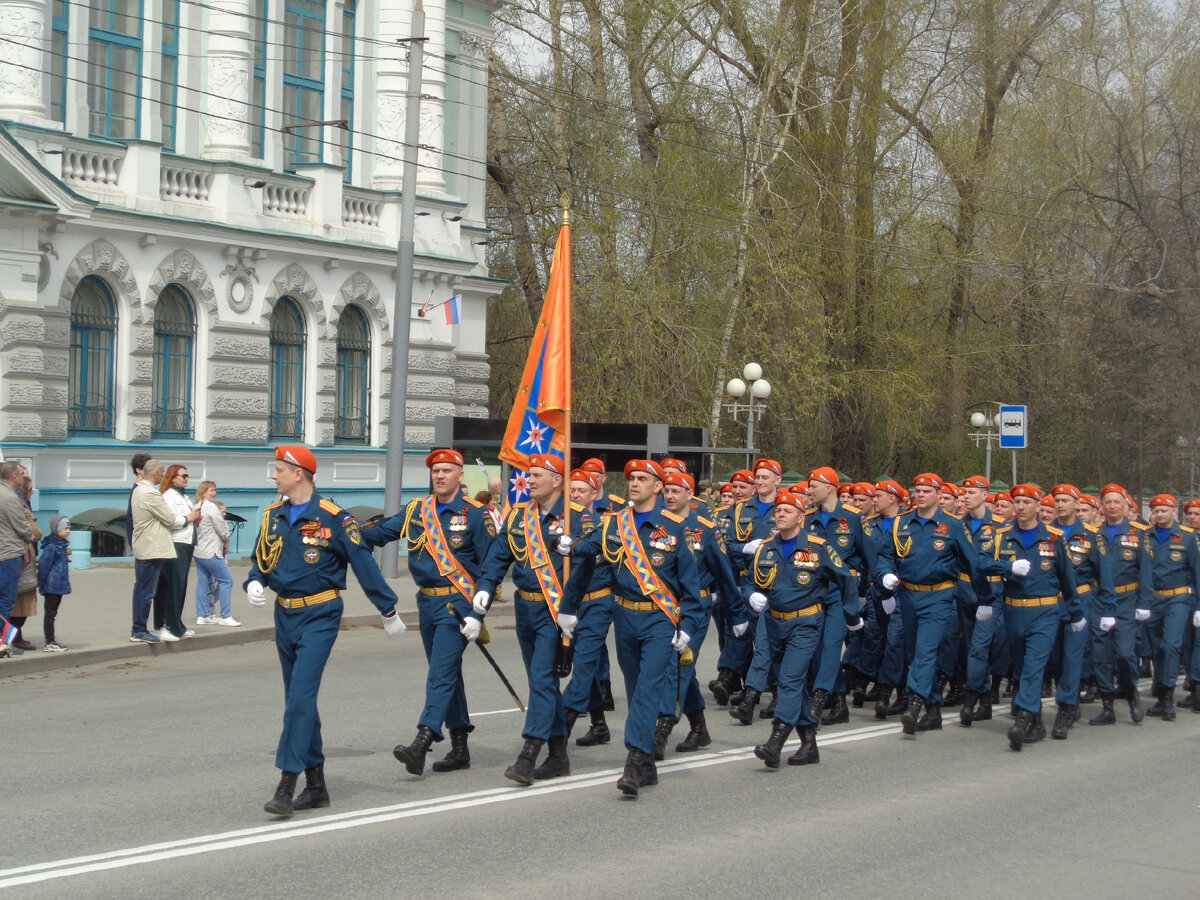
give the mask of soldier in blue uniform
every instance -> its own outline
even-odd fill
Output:
[[[559,539],[568,533],[562,489],[566,466],[561,453],[531,455],[529,472],[530,500],[513,506],[485,561],[472,606],[479,616],[485,615],[496,590],[512,566],[516,595],[514,599],[517,635],[528,679],[530,692],[523,732],[524,744],[514,764],[505,770],[505,777],[520,784],[570,774],[566,721],[559,682],[554,673],[556,655],[563,638],[570,640],[577,622],[576,609],[564,610],[563,558],[556,551]],[[572,503],[570,527],[584,532],[592,528],[592,513]],[[571,580],[587,582],[591,567],[580,566],[570,573]],[[547,761],[534,769],[540,750],[549,742]]]
[[[770,652],[778,668],[778,697],[769,740],[753,749],[768,768],[777,768],[784,743],[793,727],[797,727],[802,745],[788,760],[789,766],[819,763],[819,752],[816,741],[816,718],[812,711],[808,689],[808,675],[820,646],[820,637],[829,615],[845,615],[848,624],[862,626],[856,610],[857,580],[827,541],[803,528],[808,497],[786,490],[776,496],[776,523],[778,532],[758,547],[751,566],[752,589],[747,596],[750,606],[763,615]]]
[[[1165,721],[1174,721],[1176,717],[1174,694],[1178,679],[1180,657],[1184,631],[1193,620],[1200,622],[1197,612],[1200,593],[1200,547],[1192,530],[1175,522],[1177,500],[1170,494],[1159,494],[1151,499],[1150,525],[1147,540],[1151,553],[1153,588],[1153,603],[1147,617],[1137,612],[1146,622],[1153,664],[1154,688],[1158,701],[1147,711],[1147,715],[1160,717]]]
[[[680,714],[686,715],[689,723],[689,733],[676,747],[677,752],[693,752],[711,744],[704,713],[705,704],[695,672],[699,653],[708,630],[715,596],[723,597],[733,619],[732,633],[739,637],[749,629],[749,623],[741,593],[725,549],[723,538],[713,522],[693,507],[694,481],[690,474],[673,471],[664,473],[663,486],[664,505],[671,512],[685,519],[684,528],[688,545],[698,562],[700,598],[704,614],[686,652],[679,657],[679,666],[668,666],[654,737],[654,759],[663,760],[667,742]]]
[[[616,512],[629,503],[627,499],[615,493],[604,494],[607,477],[606,465],[600,458],[589,458],[581,464],[580,469],[595,476],[597,482],[596,497],[593,506],[593,521],[597,526],[603,514]],[[611,687],[611,665],[607,642],[601,645],[597,669],[597,675],[603,700],[601,712],[616,710]],[[598,738],[602,731],[589,728],[589,732],[577,739],[576,743],[583,746],[589,746],[600,742]]]
[[[1042,490],[1031,484],[1017,484],[1011,490],[1016,516],[1015,522],[998,530],[994,547],[995,559],[1011,568],[1012,576],[1004,579],[1005,616],[1014,675],[1020,682],[1014,702],[1014,722],[1006,734],[1012,750],[1020,751],[1024,744],[1040,740],[1046,733],[1041,718],[1043,677],[1062,618],[1061,606],[1065,604],[1067,620],[1074,631],[1081,632],[1087,625],[1075,588],[1075,574],[1061,530],[1040,521]]]
[[[1077,509],[1083,495],[1073,484],[1059,484],[1052,489],[1057,515],[1056,527],[1061,531],[1067,552],[1075,571],[1076,592],[1086,620],[1096,622],[1098,616],[1102,625],[1114,621],[1116,605],[1113,582],[1109,565],[1107,543],[1098,526],[1084,524],[1079,518]],[[1090,630],[1075,631],[1066,620],[1061,620],[1056,645],[1056,653],[1061,659],[1057,688],[1057,711],[1050,737],[1060,740],[1067,739],[1069,730],[1080,717],[1079,698],[1086,646],[1092,641]]]
[[[320,497],[315,488],[316,459],[304,446],[282,446],[275,449],[275,469],[271,476],[284,500],[268,506],[264,512],[253,563],[244,586],[250,605],[265,606],[265,587],[278,593],[274,614],[276,644],[282,670],[285,699],[284,721],[275,763],[282,773],[274,797],[264,805],[265,811],[278,816],[290,816],[294,810],[329,806],[329,796],[324,778],[321,727],[316,703],[323,671],[335,641],[343,611],[342,597],[348,563],[371,602],[380,610],[385,631],[393,638],[406,629],[396,610],[397,597],[384,580],[369,550],[363,545],[356,520],[336,504]],[[307,787],[293,800],[297,777],[303,770]]]
[[[963,703],[960,709],[960,723],[968,728],[974,721],[986,721],[992,718],[992,688],[1007,667],[1007,643],[1004,630],[1003,595],[999,577],[994,575],[987,577],[993,588],[991,595],[979,598],[967,573],[960,573],[956,589],[956,604],[967,648]],[[995,534],[1003,523],[988,512],[986,502],[990,485],[986,478],[976,475],[963,480],[963,493],[968,507],[964,519],[978,551],[985,556],[993,555]]]
[[[877,609],[882,645],[875,679],[877,696],[874,711],[876,719],[886,719],[889,714],[902,712],[907,706],[904,693],[906,677],[906,645],[904,637],[903,617],[896,612],[897,602],[894,591],[875,585],[878,601]],[[885,479],[876,483],[875,506],[877,517],[865,531],[874,541],[878,567],[878,556],[886,542],[890,541],[893,522],[909,499],[909,491],[893,479]],[[892,690],[897,692],[895,708],[891,706]]]
[[[658,783],[653,757],[654,733],[664,680],[675,653],[683,653],[701,626],[705,611],[700,601],[698,564],[689,546],[682,518],[659,505],[663,473],[659,464],[649,460],[632,460],[624,466],[632,505],[604,518],[601,527],[575,544],[574,555],[587,568],[599,553],[611,567],[615,606],[614,617],[618,662],[624,676],[628,701],[628,713],[624,730],[628,757],[617,787],[628,796],[637,796],[640,787]],[[572,614],[577,610],[584,585],[574,582],[562,609]]]
[[[361,533],[365,546],[373,548],[404,539],[409,571],[416,585],[420,632],[428,665],[425,704],[414,739],[410,745],[398,745],[392,752],[410,774],[421,775],[432,743],[443,739],[442,724],[449,726],[451,749],[445,758],[432,764],[436,773],[470,768],[468,736],[475,727],[470,723],[462,672],[462,657],[468,643],[481,635],[481,621],[474,616],[471,603],[482,564],[495,535],[495,525],[481,504],[462,495],[464,457],[452,449],[436,449],[426,457],[434,492],[428,497],[409,501],[404,511]],[[446,607],[451,602],[464,621],[461,625]]]
[[[941,729],[941,696],[936,687],[937,656],[946,623],[954,611],[954,590],[960,572],[967,572],[981,597],[991,594],[986,575],[1001,574],[1002,568],[980,557],[965,524],[937,507],[942,478],[933,473],[922,473],[914,479],[915,510],[897,516],[878,556],[881,586],[888,590],[898,590],[898,606],[903,619],[909,671],[907,683],[907,708],[901,717],[904,734]],[[923,702],[926,715],[917,721]]]

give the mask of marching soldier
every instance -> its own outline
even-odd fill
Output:
[[[333,502],[320,497],[315,488],[316,459],[304,446],[280,446],[275,449],[275,468],[271,477],[284,499],[266,507],[245,589],[249,604],[260,607],[266,604],[265,587],[278,593],[274,609],[275,638],[283,676],[285,700],[284,721],[275,761],[282,774],[274,796],[263,806],[266,812],[279,816],[290,816],[294,810],[329,806],[330,799],[324,778],[321,726],[316,702],[325,665],[337,636],[343,610],[342,593],[349,564],[370,600],[381,611],[384,630],[392,638],[406,630],[396,611],[397,598],[383,578],[369,550],[363,545],[356,519]],[[306,785],[300,796],[293,798],[299,772],[305,773]]]
[[[420,632],[428,666],[425,703],[413,742],[396,746],[393,753],[411,775],[422,775],[430,745],[443,739],[442,725],[448,725],[451,746],[448,755],[431,766],[436,773],[471,768],[467,736],[475,727],[470,723],[462,672],[462,656],[469,642],[481,636],[481,623],[472,610],[475,583],[496,532],[495,524],[483,505],[462,495],[464,460],[460,453],[451,449],[438,449],[426,456],[433,492],[427,497],[410,501],[404,511],[362,532],[363,544],[372,549],[403,538],[409,571],[416,585]],[[462,622],[449,611],[446,604],[452,604]]]
[[[1158,701],[1146,714],[1160,717],[1165,721],[1174,721],[1176,717],[1174,694],[1178,679],[1181,648],[1185,628],[1200,626],[1200,611],[1197,607],[1200,588],[1200,547],[1192,530],[1175,522],[1177,500],[1170,494],[1157,494],[1150,502],[1151,528],[1147,536],[1151,554],[1153,585],[1153,604],[1148,611],[1139,609],[1136,615],[1146,622],[1154,668],[1154,687]]]
[[[874,710],[876,719],[886,719],[889,714],[902,712],[907,707],[904,698],[906,642],[904,636],[903,616],[896,614],[897,600],[893,591],[880,588],[878,612],[883,644],[876,680],[878,696]],[[875,507],[878,519],[871,524],[870,533],[875,543],[877,561],[883,545],[890,540],[893,522],[901,513],[901,508],[909,499],[909,491],[893,479],[876,482]],[[891,692],[897,690],[896,709],[890,705]]]
[[[480,617],[486,615],[492,596],[512,566],[516,595],[514,599],[517,635],[529,684],[529,698],[523,732],[524,744],[515,763],[504,772],[506,778],[521,784],[570,774],[567,730],[559,680],[554,674],[556,656],[563,638],[571,639],[577,620],[575,612],[561,609],[566,587],[563,583],[563,558],[555,551],[560,538],[568,532],[561,489],[566,466],[560,453],[530,456],[530,500],[514,505],[486,558],[473,600],[473,609]],[[592,515],[581,506],[571,504],[572,527],[584,533],[592,528]],[[579,566],[570,577],[586,584],[592,567]],[[540,749],[549,742],[547,761],[535,768]]]
[[[801,736],[801,746],[788,760],[789,765],[817,764],[820,760],[816,739],[817,722],[810,703],[807,680],[819,648],[823,626],[828,628],[828,616],[844,611],[849,625],[862,624],[856,612],[857,580],[825,539],[803,528],[808,497],[792,492],[778,492],[776,499],[776,532],[758,547],[751,566],[752,590],[747,598],[750,606],[762,615],[770,652],[778,672],[778,697],[769,739],[753,750],[769,769],[778,767],[784,743],[794,726]]]
[[[960,572],[956,598],[962,633],[966,636],[967,656],[964,685],[965,694],[960,711],[960,723],[968,728],[975,721],[991,720],[992,705],[1000,679],[1008,665],[1000,580],[996,575],[987,577],[994,590],[986,598],[977,596],[969,576]],[[1002,523],[987,511],[986,501],[990,484],[985,477],[976,475],[963,480],[963,493],[968,507],[964,519],[979,552],[985,556],[992,556],[995,534]],[[989,607],[990,611],[980,612],[981,607]]]

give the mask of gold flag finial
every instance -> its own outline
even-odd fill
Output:
[[[565,227],[570,225],[570,198],[568,193],[564,191],[560,195],[560,205],[562,209],[562,223]]]

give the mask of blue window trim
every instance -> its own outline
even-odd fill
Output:
[[[135,139],[140,136],[140,117],[141,103],[135,101],[141,96],[143,15],[142,3],[138,4],[136,36],[113,30],[115,20],[128,18],[123,14],[116,11],[114,0],[107,0],[106,7],[97,18],[105,20],[106,28],[91,24],[88,32],[89,46],[96,43],[104,48],[103,84],[94,86],[102,90],[104,106],[102,110],[90,109],[90,119],[94,119],[98,114],[103,125],[103,131],[91,130],[91,121],[88,128],[92,137],[116,139]],[[132,74],[134,79],[132,91],[135,100],[133,117],[114,115],[112,101],[115,91],[125,91],[126,87],[113,85],[113,48],[131,49],[136,52],[137,72],[121,74]],[[114,133],[113,122],[132,122],[133,132],[132,137],[125,137]],[[89,69],[91,65],[91,54],[89,50]]]
[[[177,285],[169,283],[160,294],[154,322],[154,360],[153,364],[155,408],[152,412],[151,437],[190,437],[193,429],[192,398],[195,323],[191,299],[187,292]],[[164,295],[175,298],[183,308],[186,321],[165,321],[158,314],[162,307]],[[182,359],[184,366],[183,385],[172,380],[173,363]]]
[[[303,439],[304,401],[304,371],[306,340],[305,320],[299,306],[288,297],[282,297],[276,302],[271,318],[270,355],[270,393],[269,438],[288,438]],[[277,326],[277,319],[288,309],[295,318],[300,330],[296,332],[285,332]],[[297,399],[292,410],[284,408],[283,387],[295,382],[294,394]]]
[[[339,320],[337,335],[336,372],[337,400],[334,441],[370,443],[369,417],[370,332],[364,312],[356,306],[346,306]]]
[[[163,74],[163,83],[159,86],[163,96],[160,102],[160,117],[162,121],[162,145],[164,149],[175,151],[175,146],[178,103],[178,71],[180,15],[180,0],[164,0],[164,8],[173,7],[172,25],[168,23],[165,15],[163,25],[162,57],[164,61],[170,60],[170,79]],[[170,96],[169,101],[165,95],[169,90]]]
[[[69,398],[68,419],[68,434],[113,435],[114,411],[113,407],[116,346],[116,305],[107,283],[96,276],[86,276],[80,283],[95,287],[107,306],[107,312],[100,316],[85,316],[74,310],[71,317],[69,359],[70,368],[69,386],[78,386]],[[90,375],[94,367],[88,364],[88,357],[96,354],[104,354],[108,357],[103,366],[102,385],[90,383]]]
[[[345,0],[343,11],[343,35],[349,37],[350,54],[343,54],[342,76],[340,94],[344,109],[348,103],[345,116],[346,122],[343,138],[344,149],[342,162],[345,168],[343,178],[346,183],[351,183],[353,171],[352,166],[354,143],[354,117],[356,45],[356,0]]]
[[[295,48],[297,60],[303,59],[310,50],[305,43],[305,38],[311,36],[311,29],[319,33],[318,68],[323,74],[325,55],[325,14],[323,0],[285,0],[284,29],[284,42]],[[292,124],[303,123],[307,117],[303,113],[306,96],[315,94],[322,109],[324,102],[324,80],[306,77],[298,72],[287,72],[285,58],[283,112]],[[323,142],[318,134],[316,138],[311,137],[313,128],[302,128],[283,135],[285,163],[292,166],[323,162]],[[295,93],[293,106],[288,107],[287,88],[292,88]],[[309,141],[316,146],[315,153],[303,149]],[[289,24],[291,15],[299,20],[293,25]]]
[[[265,158],[266,83],[267,46],[270,26],[269,13],[269,0],[261,0],[259,7],[260,16],[255,18],[255,28],[260,31],[254,44],[254,55],[252,73],[251,102],[253,106],[251,118],[251,144],[253,156],[258,159]]]
[[[49,67],[52,74],[50,104],[51,118],[56,121],[65,123],[65,114],[68,79],[67,67],[70,53],[69,36],[69,17],[70,3],[66,0],[54,0],[52,22],[52,38]],[[60,83],[58,92],[53,90],[53,79],[58,79]]]

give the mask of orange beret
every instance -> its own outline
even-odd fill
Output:
[[[594,473],[602,477],[606,474],[605,464],[599,458],[589,458],[580,466],[583,470]]]
[[[837,490],[837,494],[839,498],[852,494],[855,486],[853,483],[845,483],[838,486]]]
[[[1168,493],[1161,493],[1154,496],[1150,502],[1150,507],[1153,508],[1159,506],[1168,506],[1174,508],[1178,506],[1176,498]]]
[[[813,482],[820,482],[837,487],[840,480],[836,471],[831,467],[820,467],[811,471],[808,479],[810,483]]]
[[[632,473],[639,471],[649,473],[661,481],[664,477],[664,473],[661,466],[656,462],[646,459],[633,459],[626,463],[624,470],[624,474],[627,480]]]
[[[276,446],[275,451],[275,459],[301,468],[315,475],[317,468],[315,457],[307,447],[298,446]]]
[[[733,483],[727,482],[720,485],[719,493],[731,492],[733,489]]]
[[[1053,487],[1051,495],[1055,497],[1061,495],[1070,496],[1077,500],[1082,500],[1082,493],[1074,485],[1066,484],[1061,484]]]
[[[798,482],[791,487],[790,490],[803,493],[807,493],[809,488],[810,482],[806,480]]]
[[[1054,495],[1050,494],[1044,494],[1039,501],[1039,504],[1048,508],[1053,509],[1055,505],[1054,502]]]
[[[594,473],[580,468],[572,471],[570,475],[570,481],[577,481],[582,482],[588,485],[594,490],[599,490],[601,486],[600,478]]]
[[[778,476],[782,476],[783,472],[781,464],[775,460],[764,458],[756,459],[753,465],[753,472],[757,472],[758,469],[765,468]]]
[[[1080,499],[1083,503],[1097,509],[1101,509],[1101,504],[1096,496],[1088,494],[1082,494]]]
[[[1183,507],[1185,511],[1193,509],[1200,509],[1200,499],[1193,499],[1186,502]]]
[[[1027,483],[1015,485],[1011,491],[1011,499],[1015,499],[1021,497],[1029,498],[1039,502],[1042,499],[1043,493],[1036,485]]]
[[[888,493],[892,494],[902,501],[907,499],[909,495],[908,490],[894,480],[886,479],[875,483],[875,491]]]
[[[683,473],[688,473],[687,465],[681,460],[674,458],[665,458],[659,461],[660,466],[664,469],[669,468],[673,468],[678,470]]]
[[[858,494],[872,495],[874,492],[874,485],[869,482],[858,482],[853,485],[853,493]]]
[[[553,453],[548,454],[534,454],[529,456],[530,464],[530,468],[543,468],[555,474],[561,475],[565,474],[566,467],[564,459],[561,454]]]
[[[673,472],[664,472],[663,479],[664,485],[672,485],[681,487],[685,487],[689,490],[694,492],[695,488],[695,483],[692,476],[684,472]]]
[[[998,502],[1003,501],[1012,502],[1013,497],[1008,491],[998,491],[993,496],[993,502]]]
[[[1108,483],[1100,490],[1100,496],[1102,497],[1111,492],[1115,492],[1124,496],[1126,493],[1125,489],[1120,485],[1115,483]]]
[[[442,463],[447,463],[457,465],[461,467],[464,465],[464,459],[461,453],[450,449],[439,449],[431,452],[427,457],[425,461],[427,468],[432,468],[435,464]]]
[[[780,491],[776,493],[775,506],[787,505],[796,507],[802,511],[806,511],[809,503],[809,499],[807,495],[796,491]]]
[[[953,497],[958,497],[960,493],[960,488],[952,482],[943,482],[939,488],[939,492],[943,492]]]
[[[747,469],[742,469],[733,473],[729,480],[731,484],[741,483],[750,484],[754,484],[754,479],[753,472]]]
[[[990,483],[984,476],[976,475],[963,479],[962,488],[975,488],[987,491],[990,487]]]
[[[940,490],[943,482],[940,476],[934,473],[921,473],[916,476],[913,481],[914,486],[923,486],[932,487]]]

